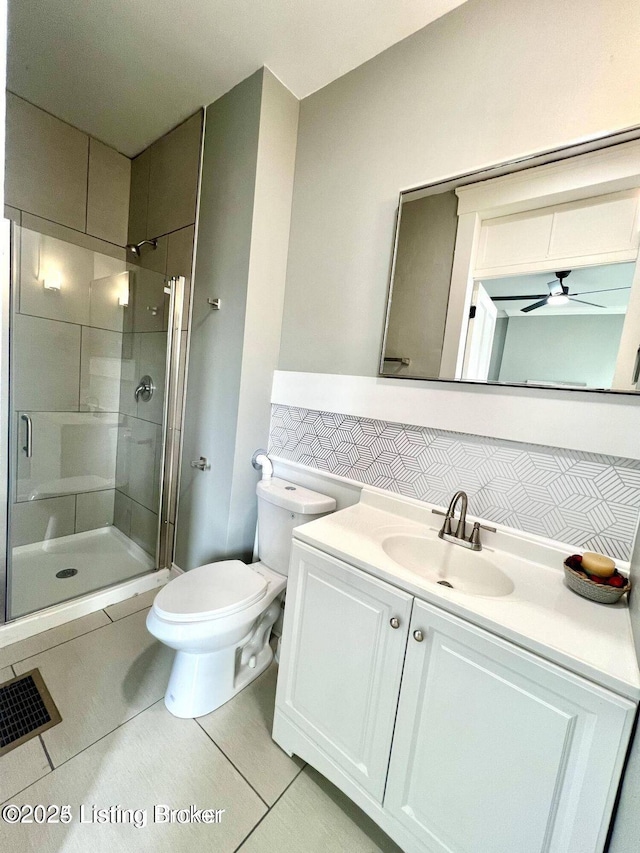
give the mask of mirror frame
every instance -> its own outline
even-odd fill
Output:
[[[640,124],[625,129],[590,137],[581,142],[573,143],[522,157],[502,162],[470,172],[462,173],[400,191],[394,222],[394,234],[386,301],[384,323],[378,370],[378,377],[382,378],[409,381],[446,383],[450,385],[465,385],[503,388],[512,387],[520,389],[540,389],[551,392],[564,392],[623,395],[633,397],[640,397],[640,390],[587,388],[527,383],[470,380],[464,379],[399,375],[384,370],[385,353],[393,292],[393,285],[397,258],[402,208],[404,202],[422,197],[426,190],[431,190],[428,195],[446,192],[466,185],[473,184],[572,158],[579,155],[609,148],[628,142],[640,139]]]

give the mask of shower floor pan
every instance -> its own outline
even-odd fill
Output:
[[[11,581],[10,590],[12,619],[132,578],[150,571],[154,568],[154,563],[147,553],[115,527],[106,527],[14,548],[12,554]],[[56,577],[59,572],[63,572],[63,577]]]

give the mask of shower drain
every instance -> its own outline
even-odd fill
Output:
[[[56,573],[56,577],[62,579],[69,578],[75,576],[78,572],[78,570],[74,568],[66,568]]]

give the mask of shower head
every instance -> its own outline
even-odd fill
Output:
[[[125,248],[129,251],[136,257],[140,257],[141,253],[141,247],[145,245],[150,245],[153,249],[157,249],[157,239],[152,239],[150,240],[144,240],[136,244],[128,244]]]

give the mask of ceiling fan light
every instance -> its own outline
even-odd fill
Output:
[[[560,293],[562,294],[551,295],[548,297],[547,302],[548,305],[553,305],[553,306],[566,304],[570,301],[568,295]]]

